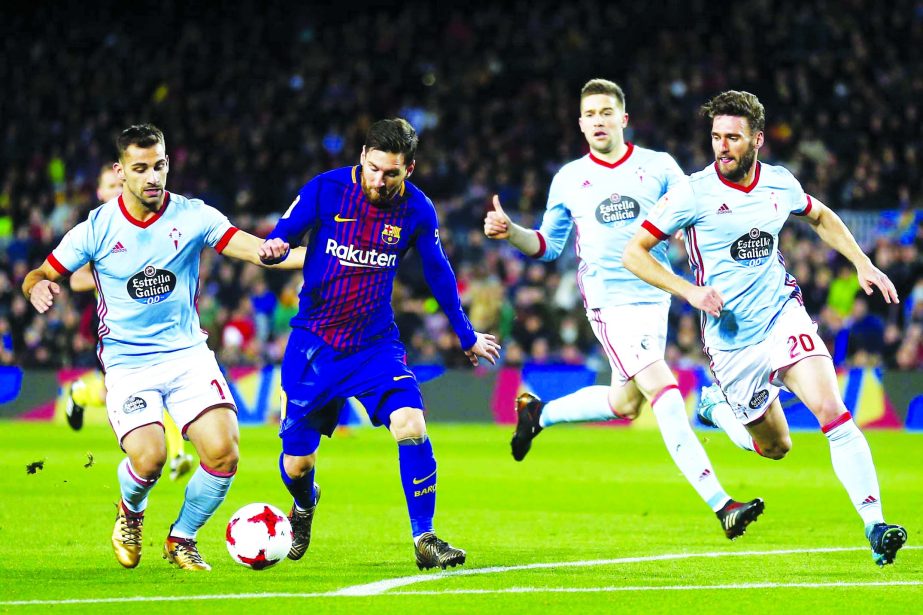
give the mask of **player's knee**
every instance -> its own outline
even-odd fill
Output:
[[[305,476],[315,467],[317,454],[316,452],[305,456],[295,456],[283,455],[283,466],[286,473],[289,477],[296,480]]]
[[[130,456],[130,460],[132,468],[141,478],[150,479],[160,476],[163,468],[166,462],[166,451],[164,447],[151,446],[135,452]]]
[[[812,403],[811,408],[814,412],[816,417],[821,425],[826,425],[834,421],[847,411],[843,403],[839,400],[837,395],[828,395]]]
[[[236,441],[228,441],[210,451],[206,465],[210,468],[220,472],[231,473],[236,471],[239,460],[239,449]]]
[[[402,408],[392,413],[390,419],[390,430],[396,441],[399,441],[414,438],[423,438],[426,434],[426,426],[422,411],[414,408]]]
[[[609,402],[609,408],[615,418],[629,420],[634,420],[639,416],[641,407],[641,400],[622,401],[617,406],[610,397]]]
[[[780,460],[785,457],[792,447],[792,442],[790,438],[785,437],[760,446],[760,453],[765,457],[775,460]]]

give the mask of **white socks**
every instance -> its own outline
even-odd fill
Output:
[[[876,472],[867,441],[847,411],[839,417],[821,429],[829,440],[832,465],[837,476],[845,488],[856,510],[866,525],[883,522],[883,515]]]
[[[611,409],[608,402],[609,386],[596,385],[582,388],[575,392],[560,398],[549,401],[543,406],[539,424],[544,428],[558,423],[575,422],[593,422],[614,420],[618,418]]]

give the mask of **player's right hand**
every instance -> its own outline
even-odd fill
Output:
[[[696,308],[716,317],[720,315],[724,302],[719,292],[710,286],[695,286],[686,298],[689,304]]]
[[[502,209],[498,195],[493,195],[493,210],[487,213],[484,222],[484,231],[486,236],[491,239],[508,239],[510,235],[509,230],[510,230],[511,220]]]
[[[482,357],[494,365],[499,358],[499,352],[501,347],[494,335],[476,332],[476,342],[472,347],[464,351],[470,362],[475,367],[479,365],[478,357]]]
[[[60,286],[56,283],[46,279],[40,281],[33,286],[29,296],[30,302],[40,314],[44,313],[50,309],[53,305],[54,297],[60,293]]]

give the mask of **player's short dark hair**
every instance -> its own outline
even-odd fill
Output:
[[[716,116],[726,115],[746,118],[753,134],[763,131],[765,126],[765,108],[756,96],[750,92],[730,90],[721,93],[711,99],[701,107],[701,114],[712,121]]]
[[[407,121],[401,118],[393,118],[378,121],[372,124],[367,133],[365,143],[366,152],[373,149],[395,154],[403,154],[405,165],[410,164],[414,159],[419,139],[412,125]]]
[[[142,148],[149,148],[159,143],[165,145],[165,140],[162,131],[152,124],[142,124],[131,126],[122,131],[116,141],[117,148],[120,159],[130,145],[135,145]]]
[[[624,112],[626,103],[624,92],[620,86],[614,82],[609,80],[599,78],[595,78],[587,82],[582,88],[580,97],[581,101],[588,96],[600,94],[607,95],[614,97]]]

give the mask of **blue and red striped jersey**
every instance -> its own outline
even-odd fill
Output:
[[[308,329],[339,351],[353,351],[387,336],[398,337],[391,301],[394,279],[401,260],[412,246],[419,250],[426,280],[434,296],[446,314],[464,350],[476,342],[476,335],[461,305],[454,273],[441,245],[435,206],[422,191],[405,181],[398,198],[386,207],[376,207],[369,202],[362,191],[359,166],[336,169],[317,176],[304,185],[293,202],[267,238],[282,238],[292,245],[300,245],[306,233],[310,231],[298,314],[291,321],[291,326]]]

